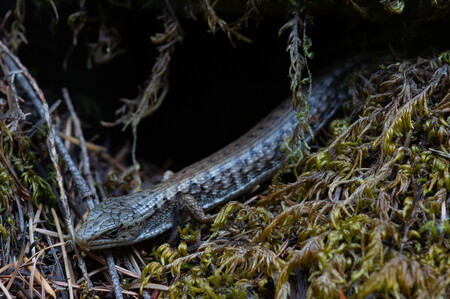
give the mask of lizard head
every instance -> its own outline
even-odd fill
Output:
[[[149,199],[145,201],[137,200],[145,195],[148,199],[149,194],[145,192],[141,192],[130,195],[108,199],[108,200],[101,203],[91,210],[85,221],[81,226],[76,233],[76,241],[82,248],[97,249],[102,249],[133,244],[153,237],[160,234],[168,229],[172,226],[172,212],[170,209],[164,211],[160,210],[156,202]]]

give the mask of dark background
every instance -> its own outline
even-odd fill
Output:
[[[273,10],[267,7],[260,12],[263,19],[259,22],[251,21],[243,33],[254,42],[249,44],[235,40],[237,47],[233,47],[223,32],[210,33],[201,15],[197,21],[184,19],[182,12],[176,11],[185,35],[183,43],[177,44],[170,67],[170,91],[161,108],[153,116],[142,121],[138,129],[138,159],[161,166],[165,163],[175,171],[219,149],[242,134],[290,94],[288,73],[289,57],[286,48],[288,31],[278,38],[278,30],[291,17],[281,8]],[[110,7],[105,10],[122,38],[121,47],[127,52],[104,65],[94,65],[92,69],[87,68],[88,44],[96,41],[98,34],[99,1],[88,7],[90,26],[81,34],[77,45],[69,56],[67,70],[63,70],[63,62],[70,48],[73,37],[65,19],[78,8],[75,1],[58,2],[59,23],[55,23],[54,13],[49,5],[27,3],[25,21],[28,44],[21,47],[18,56],[37,79],[50,104],[61,97],[60,88],[67,87],[82,121],[86,139],[107,147],[113,155],[132,140],[130,130],[122,131],[121,127],[105,128],[100,125],[100,120],[113,121],[115,110],[121,106],[119,98],[135,98],[149,75],[157,53],[150,41],[150,36],[162,30],[161,23],[155,19],[160,10],[137,5],[133,9]],[[448,45],[443,37],[450,26],[444,18],[426,22],[417,11],[398,16],[390,16],[380,7],[376,12],[384,17],[381,21],[367,21],[341,1],[313,10],[314,24],[308,26],[307,35],[312,38],[315,57],[310,63],[312,69],[326,68],[328,64],[340,57],[375,48],[387,51],[394,50],[395,54],[412,56],[431,53],[432,49],[445,50]],[[229,10],[217,11],[226,20],[235,20],[241,15]],[[0,1],[0,16],[13,7],[15,1]],[[57,110],[64,115],[66,109],[63,103]]]

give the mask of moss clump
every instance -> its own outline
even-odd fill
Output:
[[[390,297],[444,297],[449,294],[450,266],[448,235],[448,194],[450,190],[449,162],[450,134],[449,117],[450,100],[450,67],[437,58],[401,62],[382,67],[375,73],[357,73],[350,78],[353,107],[363,106],[358,116],[332,124],[336,136],[330,145],[304,158],[301,163],[301,173],[295,182],[271,186],[269,195],[254,206],[231,202],[221,210],[212,229],[214,233],[200,245],[195,253],[170,249],[169,245],[162,245],[169,259],[160,258],[148,266],[141,277],[147,282],[152,276],[167,282],[169,269],[175,279],[168,293],[161,295],[175,298],[182,293],[189,296],[234,297],[253,295],[262,297],[287,296],[304,293],[310,298],[363,298],[371,294]]]

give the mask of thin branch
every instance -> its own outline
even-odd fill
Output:
[[[70,299],[73,299],[74,297],[72,284],[74,283],[74,279],[72,273],[70,265],[70,262],[68,258],[66,248],[64,244],[61,247],[64,263],[65,270],[68,284],[68,290]],[[63,236],[58,217],[54,209],[52,208],[51,207],[51,212],[53,216],[58,234],[61,243],[64,242]]]
[[[87,203],[93,206],[90,192],[84,180],[66,150],[50,120],[47,103],[42,92],[33,78],[27,70],[2,42],[0,42],[0,54],[7,54],[2,57],[11,71],[22,71],[17,76],[17,80],[33,103],[40,116],[45,119],[48,129],[48,149],[56,171],[56,176],[59,188],[61,201],[65,211],[65,221],[72,239],[75,240],[75,232],[72,224],[71,215],[64,188],[61,174],[59,170],[58,157],[56,153],[55,144],[66,163],[67,166],[71,172],[79,191],[83,198],[88,198]],[[92,287],[92,283],[87,275],[87,270],[83,259],[79,258],[78,261],[80,267],[89,287]],[[78,249],[75,245],[74,249],[77,256],[80,256]]]
[[[71,115],[75,128],[75,132],[78,139],[79,139],[81,151],[81,158],[83,170],[83,173],[86,178],[89,185],[90,191],[94,198],[94,203],[97,204],[99,203],[98,197],[95,191],[94,181],[92,175],[90,171],[90,166],[89,157],[87,149],[86,144],[79,119],[76,113],[72,104],[70,96],[67,88],[63,88],[62,91],[64,100]]]
[[[108,265],[109,273],[110,273],[113,284],[114,291],[116,299],[122,299],[123,297],[122,292],[122,288],[121,288],[118,274],[117,270],[111,250],[106,250],[105,254],[107,263]]]
[[[3,292],[3,295],[8,299],[12,299],[12,297],[8,290],[4,285],[0,279],[0,288]]]
[[[40,117],[45,119],[45,114],[43,106],[44,97],[34,80],[27,70],[2,42],[0,42],[0,51],[6,54],[2,57],[11,71],[16,72],[21,71],[17,75],[17,80],[35,107]],[[54,142],[74,179],[74,182],[82,198],[85,199],[89,207],[93,208],[94,205],[92,201],[91,194],[89,189],[63,144],[52,124],[50,124],[49,132],[51,132],[54,136]]]

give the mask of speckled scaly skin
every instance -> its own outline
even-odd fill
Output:
[[[96,206],[89,214],[85,222],[76,233],[76,241],[80,246],[93,249],[100,249],[133,244],[156,236],[172,228],[179,201],[185,195],[190,195],[195,198],[202,208],[206,211],[249,192],[252,187],[271,178],[280,167],[283,156],[280,147],[284,139],[292,133],[296,125],[296,119],[292,109],[292,101],[287,99],[266,117],[240,138],[212,155],[185,168],[167,180],[145,191],[114,198],[110,198]],[[321,123],[312,127],[316,130],[329,121],[346,97],[344,77],[360,63],[360,59],[353,58],[335,66],[313,81],[313,87],[310,102],[310,116],[316,116]]]

